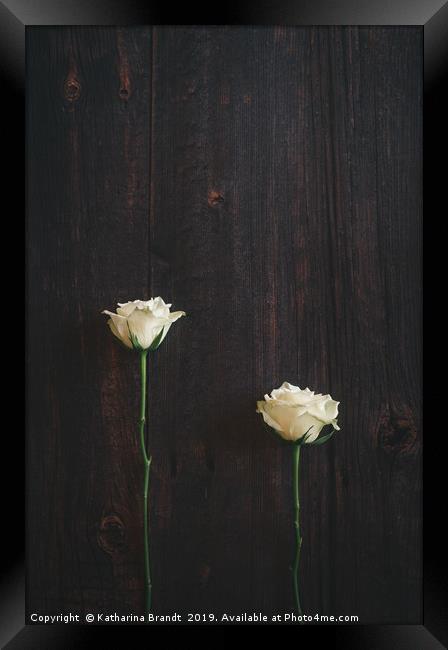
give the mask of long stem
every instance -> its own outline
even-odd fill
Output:
[[[295,557],[293,567],[293,585],[296,609],[299,615],[302,615],[299,592],[299,572],[300,552],[302,543],[302,539],[300,533],[300,510],[299,487],[300,473],[299,475],[300,461],[300,445],[294,445],[293,450],[293,491],[294,513],[295,545]]]
[[[144,554],[145,576],[145,604],[146,612],[149,613],[151,609],[152,589],[150,566],[149,539],[148,502],[149,483],[150,473],[151,457],[147,455],[145,437],[146,407],[146,398],[147,386],[146,382],[147,368],[147,360],[148,350],[143,350],[140,354],[141,388],[141,399],[140,418],[139,422],[140,426],[140,440],[142,453],[144,464],[144,487],[143,491],[144,503]]]

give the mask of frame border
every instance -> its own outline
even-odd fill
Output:
[[[287,1],[279,0],[271,5],[263,0],[254,6],[247,0],[234,11],[225,10],[219,15],[199,15],[192,10],[188,15],[176,17],[175,24],[273,24],[296,25],[418,25],[424,28],[424,177],[425,211],[435,214],[446,201],[444,169],[433,163],[441,149],[448,150],[448,129],[446,123],[448,101],[443,92],[448,73],[448,2],[428,0],[426,4],[381,0],[374,5],[368,0],[347,0],[338,2],[337,8],[331,0],[307,0],[296,6]],[[23,127],[25,72],[25,27],[33,25],[60,25],[173,24],[172,13],[164,9],[150,7],[143,2],[128,4],[123,0],[108,5],[107,0],[92,0],[85,2],[73,0],[41,0],[38,8],[32,0],[8,0],[0,3],[0,68],[9,102],[3,102],[4,122],[16,126],[6,138],[7,150],[17,149],[17,139],[24,138]],[[433,504],[441,504],[439,478],[446,474],[446,464],[439,446],[424,450],[424,514],[423,585],[424,625],[326,626],[333,642],[342,641],[344,646],[372,650],[383,648],[402,648],[419,650],[444,648],[440,642],[448,644],[446,576],[446,543],[440,537],[440,512]],[[6,516],[18,538],[8,543],[16,554],[15,563],[8,552],[3,554],[5,567],[0,585],[0,605],[5,623],[0,637],[3,647],[12,650],[24,648],[73,648],[86,644],[88,636],[103,640],[104,629],[97,635],[95,626],[77,626],[65,627],[25,625],[25,601],[23,519],[17,516],[24,504],[24,490],[18,487],[14,499],[8,499]],[[17,154],[8,160],[9,170],[4,178],[7,189],[13,182],[18,189],[17,195],[23,192],[23,159]],[[11,457],[18,486],[24,484],[23,452],[24,440],[17,439],[13,444]],[[300,634],[313,633],[313,641],[325,626],[301,627]],[[111,626],[116,642],[124,626]],[[439,236],[438,231],[433,234],[435,242]]]

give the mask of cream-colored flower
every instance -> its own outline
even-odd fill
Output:
[[[308,388],[304,390],[285,381],[279,388],[273,390],[270,395],[265,395],[265,400],[257,402],[257,412],[262,414],[264,421],[286,440],[295,441],[299,440],[307,434],[304,444],[315,442],[323,426],[331,424],[336,430],[340,430],[337,424],[338,408],[339,402],[334,401],[330,395],[316,394]]]
[[[123,303],[118,303],[118,307],[115,313],[105,310],[101,312],[110,316],[108,323],[113,334],[129,348],[140,350],[153,350],[157,348],[166,336],[173,322],[185,315],[185,311],[170,312],[171,304],[166,304],[160,296],[146,301],[139,300]]]

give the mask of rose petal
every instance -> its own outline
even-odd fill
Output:
[[[127,317],[136,309],[136,301],[132,302],[122,303],[118,303],[119,307],[117,309],[117,314],[122,316]]]
[[[289,432],[292,440],[300,440],[308,432],[305,444],[312,442],[317,438],[324,425],[321,421],[316,419],[308,413],[306,413],[297,417],[291,424]]]
[[[102,312],[105,313],[111,317],[108,323],[114,335],[122,341],[127,347],[132,348],[133,346],[129,336],[129,333],[127,325],[127,319],[120,315],[113,313],[109,311]]]
[[[257,404],[257,412],[262,414],[264,420],[266,424],[275,430],[281,435],[280,426],[275,420],[274,421],[265,408],[265,402],[259,401]]]
[[[292,405],[286,402],[282,403],[278,403],[276,400],[265,403],[264,411],[268,413],[272,420],[277,423],[277,429],[288,436],[291,424],[297,416],[297,409],[295,405]]]
[[[331,399],[331,398],[328,394],[327,396],[323,396],[307,405],[307,409],[310,414],[319,419],[326,424],[330,424],[332,420],[336,418],[338,414],[338,403]]]
[[[153,312],[137,309],[128,317],[127,321],[131,334],[135,337],[139,345],[144,349],[148,349],[167,323],[166,319],[158,318],[151,313]]]

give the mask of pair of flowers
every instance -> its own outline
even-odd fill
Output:
[[[339,403],[332,399],[330,395],[316,394],[308,388],[304,390],[285,381],[279,388],[272,390],[270,395],[266,394],[264,400],[257,402],[257,412],[262,415],[265,423],[293,447],[293,493],[295,541],[296,549],[292,568],[294,597],[297,611],[301,614],[298,579],[300,555],[302,543],[300,527],[299,472],[301,446],[317,446],[327,441],[339,428],[337,424],[338,408]],[[160,296],[146,301],[138,300],[119,304],[116,313],[105,310],[104,313],[110,316],[108,324],[112,332],[127,348],[140,352],[141,387],[140,417],[139,421],[141,449],[144,465],[144,539],[145,581],[145,608],[149,613],[152,603],[152,589],[149,552],[148,498],[151,457],[148,453],[145,435],[146,409],[146,377],[148,352],[156,350],[165,338],[172,324],[186,314],[184,311],[170,312],[171,304],[166,304]],[[332,425],[332,431],[325,435],[319,435],[325,425]]]
[[[333,401],[330,395],[316,394],[308,388],[304,390],[285,382],[278,389],[274,389],[270,395],[265,395],[264,401],[257,402],[257,412],[261,413],[265,422],[286,440],[295,441],[302,439],[304,443],[310,444],[316,441],[324,425],[331,425],[338,431],[337,419],[339,402]],[[108,323],[112,332],[126,347],[140,351],[157,349],[165,338],[172,324],[186,314],[182,311],[170,312],[171,304],[166,304],[160,296],[147,301],[137,300],[125,303],[119,303],[116,313],[105,310],[104,313],[110,316]]]

